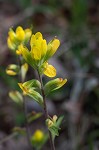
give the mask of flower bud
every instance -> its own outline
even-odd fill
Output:
[[[42,141],[42,140],[44,137],[44,133],[40,130],[36,130],[32,138],[32,139],[34,142],[38,142]]]
[[[6,72],[7,74],[13,76],[18,74],[19,72],[19,66],[14,64],[11,64],[7,67]]]

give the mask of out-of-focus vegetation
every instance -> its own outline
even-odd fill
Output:
[[[53,65],[57,68],[57,77],[64,77],[68,79],[68,84],[57,92],[59,93],[53,92],[48,100],[48,107],[50,115],[64,115],[64,119],[62,125],[61,124],[60,136],[55,139],[56,150],[94,150],[98,149],[99,145],[99,80],[99,1],[97,0],[57,0],[8,0],[1,0],[0,3],[0,150],[9,150],[13,149],[20,150],[27,150],[28,148],[25,135],[19,136],[11,136],[13,132],[12,131],[15,126],[19,126],[24,128],[25,123],[24,121],[23,106],[13,102],[8,96],[8,92],[11,90],[19,89],[17,83],[19,79],[16,77],[13,78],[6,75],[5,70],[7,66],[11,63],[16,63],[17,59],[13,53],[8,49],[6,40],[9,27],[17,28],[15,26],[21,25],[26,28],[31,26],[33,29],[33,33],[38,31],[42,32],[45,38],[49,41],[56,36],[60,39],[61,45],[54,58],[50,60]],[[36,132],[34,131],[40,128],[45,131],[45,127],[43,123],[42,125],[43,116],[34,121],[30,123],[31,135]],[[31,101],[28,97],[26,98],[30,100],[27,103],[28,112],[36,111],[37,112],[41,112],[39,105]],[[37,76],[34,70],[34,73],[30,67],[29,69],[27,78],[29,79],[38,77]],[[46,143],[42,150],[49,150],[49,143]],[[2,139],[9,136],[8,140],[3,141]],[[45,77],[44,80],[48,80]]]

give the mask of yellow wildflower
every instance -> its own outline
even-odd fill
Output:
[[[32,33],[33,32],[29,29],[25,29],[25,30],[20,26],[19,25],[16,29],[15,33],[13,30],[14,29],[10,29],[8,33],[8,37],[7,42],[9,48],[13,50],[16,50],[17,48],[20,44],[20,43],[24,42],[23,43],[28,41]]]
[[[27,47],[25,47],[21,44],[20,48],[19,46],[19,51],[16,51],[20,53],[21,53],[24,59],[33,67],[38,70],[43,70],[42,73],[43,73],[49,77],[53,77],[56,76],[56,70],[53,66],[48,64],[47,62],[50,57],[52,57],[52,56],[56,51],[60,44],[60,41],[57,39],[52,40],[47,46],[47,43],[45,39],[44,40],[42,34],[40,32],[36,32],[38,33],[32,35],[31,38],[30,42],[31,50],[29,51]]]
[[[42,141],[42,140],[44,137],[44,133],[40,130],[36,130],[32,138],[33,141],[38,142]]]

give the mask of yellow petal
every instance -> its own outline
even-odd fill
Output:
[[[51,65],[47,64],[47,65],[44,71],[44,74],[49,77],[55,77],[56,75],[56,69]]]
[[[53,55],[55,53],[58,48],[60,44],[60,41],[58,39],[54,39],[52,43],[52,47]]]
[[[41,47],[41,55],[44,56],[46,54],[47,50],[47,45],[46,40],[42,40]]]
[[[19,41],[20,39],[20,41],[24,40],[25,36],[25,33],[22,27],[20,26],[19,25],[16,29],[16,35]]]
[[[55,40],[50,41],[48,44],[46,57],[48,58],[52,57],[58,48],[60,44],[60,41],[57,39],[53,39]]]
[[[34,47],[31,51],[31,55],[34,60],[40,60],[41,58],[41,52],[38,48]]]
[[[16,50],[16,53],[17,55],[21,55],[21,50],[19,49],[20,50]]]
[[[28,93],[28,89],[25,87],[24,87],[22,83],[18,83],[19,86],[22,90],[24,95],[27,95]]]
[[[13,41],[15,40],[16,36],[15,32],[11,29],[10,30],[8,33],[10,40]]]
[[[39,32],[38,31],[35,35],[35,37],[36,39],[41,38],[43,38],[42,34]]]
[[[7,43],[7,44],[10,49],[14,49],[13,43],[9,37],[8,36]]]
[[[57,79],[59,79],[58,86],[61,87],[67,82],[67,79],[59,78]]]
[[[34,33],[31,37],[30,43],[31,49],[33,45],[36,41],[36,39]]]
[[[30,42],[31,48],[36,45],[38,44],[36,43],[38,39],[41,44],[41,40],[43,40],[42,35],[40,32],[36,32],[38,33],[32,35]]]
[[[22,45],[19,45],[18,49],[22,55],[25,60],[27,61],[29,53],[28,49],[21,44]]]
[[[31,38],[29,37],[33,34],[32,33],[31,29],[27,29],[23,30],[25,31],[25,38]]]
[[[7,69],[6,72],[8,75],[15,76],[17,73],[12,70]]]

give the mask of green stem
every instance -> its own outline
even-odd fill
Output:
[[[39,72],[38,70],[38,72],[39,80],[41,84],[41,91],[43,99],[44,105],[44,106],[45,119],[48,119],[49,118],[47,106],[46,101],[46,96],[45,96],[43,84],[42,77]],[[51,150],[55,150],[55,147],[54,142],[52,138],[51,132],[48,130],[49,132],[49,136],[51,148]]]

